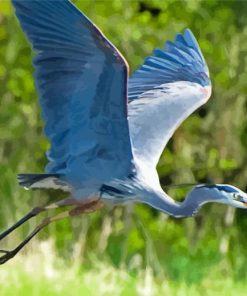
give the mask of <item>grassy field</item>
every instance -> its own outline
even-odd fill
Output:
[[[131,273],[124,268],[114,268],[111,264],[92,259],[92,266],[88,269],[82,264],[75,263],[69,264],[56,257],[55,252],[50,242],[44,242],[37,244],[32,244],[32,250],[30,247],[27,254],[18,256],[8,263],[0,267],[0,292],[2,296],[12,295],[25,296],[31,295],[36,296],[40,295],[44,296],[55,295],[85,295],[106,295],[140,295],[144,296],[165,295],[193,296],[200,295],[216,296],[221,295],[227,296],[246,295],[246,288],[247,282],[242,279],[236,283],[226,274],[219,273],[220,267],[214,267],[200,283],[195,284],[191,284],[181,281],[176,282],[169,279],[159,277],[159,275],[154,276],[151,269],[140,270],[136,273]]]

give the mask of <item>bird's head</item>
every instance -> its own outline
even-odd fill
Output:
[[[201,188],[206,188],[210,189],[214,191],[214,198],[216,202],[223,203],[231,206],[237,208],[247,209],[247,194],[239,189],[231,185],[223,184],[211,184],[209,185],[200,185],[196,187]]]

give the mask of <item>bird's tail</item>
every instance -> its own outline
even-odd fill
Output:
[[[60,189],[64,191],[71,191],[69,184],[62,180],[61,179],[61,175],[59,174],[30,174],[26,173],[28,174],[19,174],[17,175],[17,179],[20,185],[27,189]]]

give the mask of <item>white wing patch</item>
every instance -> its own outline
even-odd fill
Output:
[[[165,146],[179,125],[193,112],[207,101],[211,93],[211,86],[204,87],[199,84],[186,81],[177,81],[179,82],[166,83],[144,93],[138,98],[130,102],[128,106],[129,116],[129,122],[130,132],[134,155],[143,162],[148,163],[150,167],[155,167]]]
[[[66,192],[71,192],[72,190],[71,185],[70,187],[67,183],[60,180],[54,177],[49,177],[45,178],[32,184],[32,185],[28,187],[23,187],[26,189],[60,189]]]

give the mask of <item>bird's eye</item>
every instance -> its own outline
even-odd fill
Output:
[[[241,195],[237,193],[234,193],[233,195],[233,199],[237,201],[242,201],[243,199]]]

